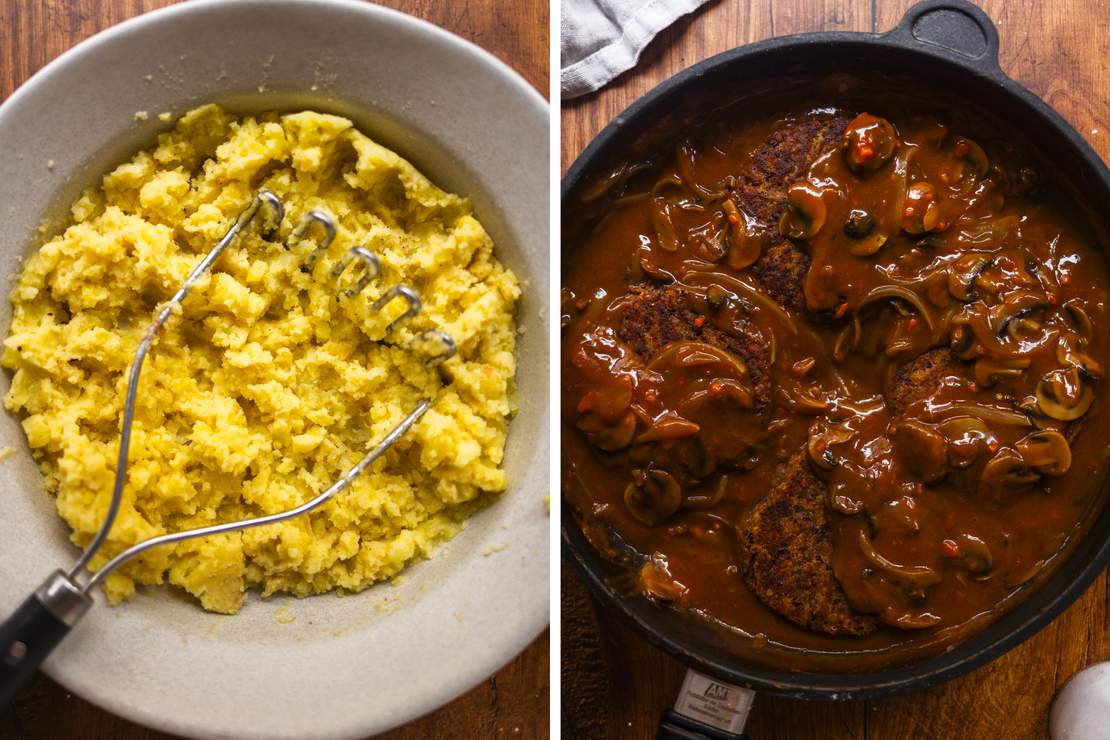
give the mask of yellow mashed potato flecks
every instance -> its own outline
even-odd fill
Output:
[[[280,196],[287,216],[271,242],[252,227],[226,251],[159,337],[143,368],[122,511],[93,567],[136,542],[159,534],[288,509],[322,492],[425,397],[435,401],[415,428],[341,494],[317,511],[289,522],[153,549],[108,578],[105,589],[112,602],[131,597],[135,584],[173,583],[195,595],[207,610],[235,613],[247,587],[302,596],[337,589],[356,591],[395,574],[457,533],[484,493],[504,490],[502,459],[508,420],[514,410],[516,278],[495,260],[490,239],[465,200],[437,189],[407,162],[357,131],[347,119],[310,112],[237,120],[215,105],[191,111],[150,150],[119,166],[72,206],[73,224],[27,259],[11,295],[13,318],[1,361],[15,372],[5,406],[22,414],[28,441],[77,546],[86,546],[102,522],[114,478],[121,411],[130,359],[153,314],[263,186]],[[345,250],[363,244],[380,256],[383,274],[359,295],[340,301],[329,272]],[[291,229],[314,207],[334,215],[339,236],[307,275],[299,268],[315,242],[284,245]],[[399,301],[376,313],[369,304],[391,285],[410,284],[423,297],[423,311],[386,335],[386,326],[403,308]],[[406,342],[434,327],[452,334],[459,354],[436,369]],[[353,269],[340,278],[345,287],[359,277]]]

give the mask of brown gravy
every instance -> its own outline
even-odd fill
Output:
[[[1110,349],[1105,338],[1110,283],[1102,255],[1085,225],[1032,161],[1005,140],[979,138],[940,115],[893,102],[846,110],[821,102],[753,120],[748,109],[720,109],[637,160],[622,163],[580,192],[573,241],[564,248],[562,374],[563,489],[587,536],[602,553],[626,561],[631,548],[636,591],[733,634],[737,651],[755,660],[780,662],[783,648],[797,670],[865,669],[897,664],[965,639],[1043,579],[1097,505],[1106,468],[1105,443],[1110,426],[1101,396]],[[866,636],[835,636],[802,628],[765,605],[744,581],[736,529],[774,486],[778,467],[801,449],[825,489],[833,571],[853,610],[876,618],[879,628]],[[756,338],[770,356],[770,402],[762,411],[752,370],[704,342],[679,340],[645,361],[620,334],[633,286],[683,286],[699,332],[712,328]],[[786,213],[778,223],[763,222],[737,207],[733,179],[751,165],[752,151],[790,121],[837,114],[852,122],[788,190]],[[769,295],[751,263],[767,249],[775,231],[809,255],[801,307],[784,306]],[[939,347],[953,360],[902,408],[890,396],[899,368]]]

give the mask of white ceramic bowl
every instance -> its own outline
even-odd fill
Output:
[[[173,733],[209,737],[354,737],[386,730],[450,701],[498,669],[532,641],[548,622],[548,312],[548,108],[542,98],[515,73],[487,53],[427,23],[365,3],[336,0],[194,1],[127,21],[79,45],[43,69],[0,107],[0,270],[11,275],[35,245],[35,231],[44,220],[52,231],[75,195],[167,127],[156,115],[166,110],[178,115],[200,103],[219,100],[238,112],[310,108],[348,115],[366,133],[405,156],[445,189],[471,197],[501,259],[525,281],[519,349],[520,414],[512,423],[505,459],[511,487],[435,558],[408,569],[403,586],[383,585],[346,598],[327,595],[301,600],[251,598],[237,617],[213,616],[168,588],[143,590],[131,603],[113,608],[99,602],[48,662],[45,670],[64,686],[112,712]],[[0,615],[6,616],[54,567],[70,565],[76,554],[42,484],[17,420],[0,413],[0,446],[12,445],[19,453],[0,465]],[[2,299],[0,328],[7,328],[11,309]],[[137,110],[150,112],[148,121],[134,121]]]

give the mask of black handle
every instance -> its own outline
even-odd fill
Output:
[[[63,572],[55,571],[37,591],[26,599],[12,615],[0,625],[0,707],[8,705],[19,688],[28,681],[85,612],[91,604],[91,599]]]
[[[887,39],[903,47],[908,47],[949,58],[988,74],[1002,74],[998,62],[999,38],[997,30],[987,14],[967,0],[925,0],[911,7],[897,26],[884,35]]]
[[[55,617],[36,596],[32,594],[0,627],[0,706],[8,705],[19,688],[29,680],[53,650],[69,632],[70,627]]]

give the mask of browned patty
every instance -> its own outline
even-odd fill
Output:
[[[693,303],[700,298],[696,293],[674,285],[664,287],[634,286],[630,288],[628,297],[622,301],[622,315],[617,335],[646,363],[665,345],[678,341],[701,341],[736,355],[745,363],[753,384],[757,411],[764,411],[770,403],[771,388],[767,347],[759,330],[749,322],[740,319],[729,332],[706,320],[700,327],[695,321],[704,314],[694,310]]]
[[[874,617],[854,612],[832,570],[832,543],[827,520],[825,484],[811,472],[804,448],[778,469],[772,490],[749,512],[738,529],[741,546],[741,567],[745,581],[759,599],[772,609],[803,628],[832,635],[866,635],[876,630],[877,623]]]
[[[948,348],[938,348],[925,352],[912,360],[896,367],[888,375],[885,385],[885,396],[892,416],[898,416],[911,404],[927,397],[935,391],[944,377],[955,374],[960,375],[964,374],[961,364],[952,354]]]
[[[757,279],[766,292],[783,306],[798,311],[805,309],[803,284],[811,260],[806,253],[779,234],[777,224],[786,208],[786,190],[803,177],[812,163],[821,155],[835,146],[850,120],[850,116],[834,114],[820,114],[787,121],[773,132],[764,143],[751,152],[749,168],[737,176],[737,183],[733,198],[738,208],[771,228],[770,242],[753,268]]]

